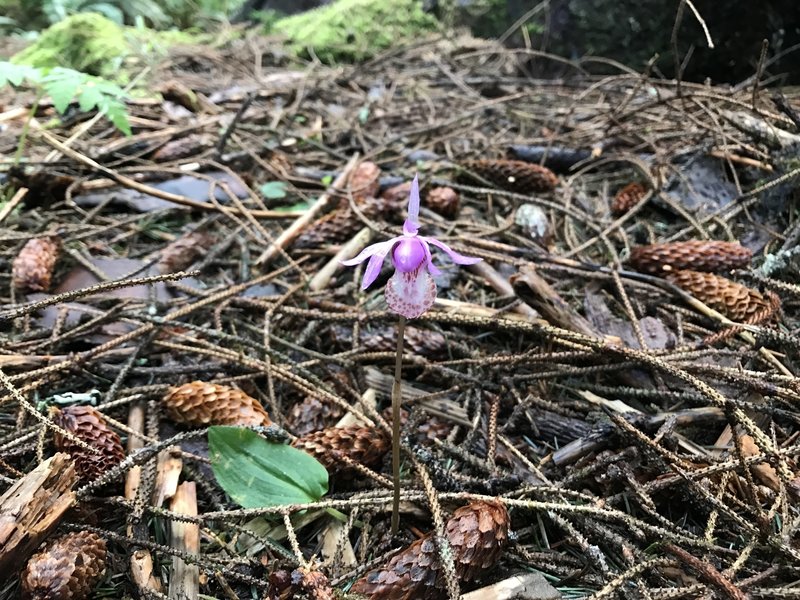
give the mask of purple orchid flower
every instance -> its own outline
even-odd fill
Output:
[[[432,307],[436,297],[436,285],[432,276],[440,274],[440,270],[433,264],[430,245],[434,245],[446,253],[455,264],[470,265],[479,262],[480,258],[469,257],[459,254],[437,239],[418,235],[420,199],[418,176],[414,176],[409,197],[408,216],[404,223],[403,234],[386,241],[373,244],[367,247],[354,258],[342,262],[343,265],[352,266],[359,264],[369,258],[362,282],[362,289],[368,288],[376,279],[380,273],[385,258],[391,252],[395,272],[386,284],[385,297],[391,310],[409,319],[416,318]]]

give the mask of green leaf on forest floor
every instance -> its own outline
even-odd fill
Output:
[[[282,181],[272,181],[263,184],[260,186],[260,190],[263,196],[268,199],[283,199],[287,194],[286,183]]]
[[[253,508],[318,502],[328,491],[328,473],[320,463],[307,453],[287,445],[267,441],[252,430],[238,427],[214,426],[209,428],[208,437],[212,468],[218,483],[235,502],[244,508]]]
[[[39,90],[41,94],[49,95],[57,112],[63,115],[73,101],[77,101],[82,111],[96,110],[107,117],[115,127],[127,135],[131,135],[131,129],[124,100],[125,91],[113,82],[71,69],[58,67],[50,69],[37,68],[0,61],[0,89],[7,84],[17,87],[26,84]]]

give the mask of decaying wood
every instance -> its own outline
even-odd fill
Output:
[[[515,293],[525,302],[532,307],[550,323],[566,329],[594,337],[603,337],[598,334],[587,320],[575,312],[550,284],[541,277],[533,265],[524,265],[511,279],[511,284]]]
[[[324,560],[341,568],[349,569],[354,567],[358,564],[356,558],[353,547],[346,533],[345,525],[339,520],[331,517],[322,534],[322,543],[321,554]]]
[[[170,447],[159,454],[157,462],[157,471],[155,487],[153,493],[153,504],[156,506],[161,506],[165,500],[172,498],[176,492],[180,475],[183,468],[183,464],[179,447]]]
[[[43,462],[32,471],[12,485],[0,499],[0,573],[10,572],[24,562],[36,548],[59,523],[65,512],[74,504],[75,495],[72,489],[77,480],[74,464],[67,453],[58,453]]]
[[[460,600],[559,600],[563,595],[549,583],[541,573],[528,573],[523,575],[516,575],[492,585],[464,594]]]
[[[199,567],[185,562],[180,556],[174,556],[172,563],[172,570],[169,586],[169,597],[176,600],[197,600],[199,593]],[[200,547],[199,528],[197,524],[178,521],[172,521],[170,540],[173,548],[195,554],[199,553]],[[192,482],[184,482],[178,486],[171,503],[170,508],[173,512],[193,516],[197,516],[196,484]]]
[[[130,571],[132,579],[140,589],[148,589],[161,592],[161,581],[154,575],[152,555],[149,550],[142,548],[132,553],[130,557]],[[143,466],[135,465],[127,471],[125,483],[125,498],[130,501],[135,501],[141,494],[140,486],[142,482]],[[131,406],[128,419],[128,426],[133,432],[144,433],[145,421],[145,403],[138,403]],[[128,435],[127,453],[130,455],[144,447],[144,440],[140,437]],[[133,523],[129,522],[127,529],[128,536],[134,536]],[[142,514],[133,515],[134,518],[141,518]]]
[[[730,111],[724,110],[720,113],[725,119],[738,129],[758,140],[766,144],[776,148],[785,148],[795,146],[800,146],[800,136],[786,131],[762,119],[757,118],[740,111]]]

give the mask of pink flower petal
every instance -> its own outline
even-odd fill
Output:
[[[424,237],[424,241],[434,245],[445,252],[451,259],[454,263],[462,265],[471,265],[481,261],[482,259],[475,257],[468,257],[460,254],[454,251],[442,242],[434,238],[428,237]]]
[[[441,275],[441,271],[433,262],[433,261],[429,245],[425,238],[421,237],[420,236],[420,240],[425,251],[425,260],[427,265],[428,271],[432,276],[437,276]]]
[[[361,263],[368,258],[370,259],[364,273],[362,284],[362,289],[365,289],[374,282],[380,273],[383,262],[393,247],[401,238],[397,237],[385,242],[375,243],[367,247],[355,257],[349,260],[341,261],[341,264],[347,266],[353,266]]]
[[[436,299],[436,286],[432,277],[422,265],[418,270],[410,272],[395,271],[385,287],[385,298],[391,310],[410,319],[417,318],[430,309]]]
[[[420,195],[419,188],[418,175],[416,175],[412,183],[409,196],[408,216],[404,223],[404,234],[409,236],[414,235],[418,232],[419,226]]]
[[[340,261],[341,264],[345,266],[354,266],[361,263],[377,253],[382,253],[385,257],[391,247],[399,238],[394,238],[385,242],[379,242],[365,247],[356,257],[346,260]],[[389,248],[386,250],[383,248]]]
[[[365,270],[362,282],[362,289],[367,289],[377,278],[380,273],[388,251],[386,252],[380,252],[375,254],[371,257]]]

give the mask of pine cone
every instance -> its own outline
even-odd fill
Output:
[[[406,204],[409,198],[412,182],[410,181],[405,181],[403,183],[386,188],[381,194],[381,198],[382,198],[391,204],[400,207]]]
[[[348,202],[342,202],[339,207],[324,215],[308,227],[297,239],[294,244],[295,248],[303,249],[323,247],[332,243],[340,243],[348,240],[365,226],[350,208]],[[368,197],[356,200],[356,204],[368,219],[379,220],[386,214],[398,209],[397,205],[391,201],[383,198]]]
[[[355,462],[371,468],[379,464],[390,447],[389,437],[379,428],[352,425],[345,427],[333,427],[325,429],[297,438],[292,444],[295,448],[303,450],[312,455],[332,473],[337,473],[343,475],[353,475],[353,469],[338,457],[345,456]]]
[[[666,279],[687,292],[708,306],[735,321],[748,323],[762,320],[764,315],[771,313],[774,309],[769,301],[757,291],[717,275],[688,270],[683,270],[667,274]]]
[[[13,286],[19,290],[39,291],[45,292],[49,289],[54,268],[60,254],[61,244],[59,238],[53,236],[47,237],[30,239],[23,247],[13,262],[12,269]]]
[[[79,477],[86,482],[94,481],[124,460],[125,454],[120,438],[107,424],[102,414],[93,407],[76,405],[60,409],[53,407],[50,411],[50,418],[58,425],[98,451],[93,452],[82,447],[57,432],[54,436],[54,443],[57,449],[68,453],[73,457]]]
[[[376,600],[438,600],[444,597],[445,583],[434,541],[434,535],[432,531],[396,555],[383,567],[369,572],[354,584],[352,591]],[[508,538],[509,517],[505,506],[499,502],[478,501],[456,510],[445,526],[445,536],[451,547],[456,571],[459,579],[467,581],[474,580],[497,562]]]
[[[267,596],[268,600],[294,600],[302,597],[311,600],[332,600],[336,597],[327,577],[321,572],[301,567],[290,573],[286,570],[278,570],[269,575],[269,585]]]
[[[752,252],[736,242],[712,241],[690,241],[650,245],[637,247],[632,250],[629,262],[636,270],[646,273],[661,274],[665,272],[690,268],[695,271],[715,272],[748,267],[752,258]]]
[[[239,389],[200,381],[194,381],[171,389],[163,400],[170,418],[175,422],[195,426],[221,425],[266,426],[271,425],[271,420],[259,401],[251,397]]]
[[[414,429],[410,433],[419,444],[429,444],[435,440],[443,440],[449,435],[453,428],[453,424],[443,420],[435,416],[429,416],[425,415],[425,420],[421,421],[417,420],[413,421]],[[380,412],[385,420],[391,425],[393,412],[391,406],[387,406]],[[406,429],[410,412],[401,407],[401,427]]]
[[[621,216],[631,210],[637,204],[638,204],[647,193],[648,189],[644,184],[637,182],[633,182],[620,189],[613,200],[611,206],[611,213],[615,216]]]
[[[30,558],[21,577],[23,597],[32,600],[80,600],[86,598],[104,574],[106,565],[106,542],[96,534],[84,531],[66,534],[52,541],[41,551]]]
[[[200,231],[194,231],[182,236],[164,247],[156,265],[159,273],[173,273],[188,268],[214,244],[215,240],[211,234]]]
[[[191,232],[180,237],[175,240],[162,249],[158,262],[156,267],[160,273],[171,273],[183,270],[188,267],[210,247],[214,244],[215,239],[211,234],[203,232]]]
[[[364,226],[351,209],[348,201],[344,198],[334,210],[324,215],[308,227],[294,242],[294,248],[305,249],[319,247],[348,240]],[[355,202],[368,218],[374,219],[391,204],[375,197],[380,189],[380,168],[374,162],[364,161],[357,166],[348,179],[348,185],[353,196]]]
[[[300,436],[323,429],[334,425],[337,420],[343,416],[344,410],[339,406],[310,395],[302,401],[293,405],[287,419],[287,423],[292,432]]]
[[[161,163],[169,162],[197,155],[214,146],[216,142],[212,136],[204,134],[189,135],[176,139],[171,140],[154,151],[151,158],[154,162]]]
[[[558,177],[548,168],[535,164],[520,161],[501,159],[482,159],[466,161],[462,163],[464,167],[501,188],[523,194],[530,193],[552,191],[558,185]]]
[[[458,212],[460,199],[459,193],[449,187],[435,187],[428,192],[425,203],[427,207],[444,217],[450,219],[454,218]]]
[[[381,170],[379,166],[373,162],[369,161],[365,161],[358,164],[349,177],[348,181],[348,185],[353,196],[356,200],[375,197],[379,191]]]

